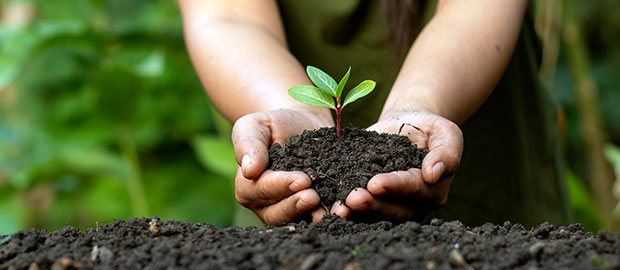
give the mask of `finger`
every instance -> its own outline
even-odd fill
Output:
[[[412,202],[413,201],[421,202],[432,208],[444,205],[447,201],[447,199],[452,177],[443,178],[434,184],[428,184],[423,181],[420,169],[410,169],[406,171],[402,171],[380,174],[372,177],[367,185],[367,190],[371,195],[379,198],[389,196],[390,201]]]
[[[421,199],[430,199],[435,195],[423,180],[421,170],[413,168],[406,171],[397,171],[388,173],[384,173],[373,176],[369,181],[367,185],[367,189],[371,195],[376,196],[390,195],[405,198],[410,198],[414,196]]]
[[[332,207],[331,206],[330,213],[333,214],[337,215],[340,217],[345,219],[348,218],[351,212],[351,209],[345,205],[342,201],[336,201]]]
[[[235,157],[238,164],[242,168],[243,176],[248,179],[255,179],[259,177],[262,172],[266,169],[269,160],[268,149],[270,142],[270,138],[271,132],[270,128],[271,124],[271,119],[268,114],[259,112],[244,116],[235,122],[232,133],[232,140],[235,152]]]
[[[430,130],[428,146],[429,152],[425,157],[422,164],[422,172],[423,180],[429,184],[433,184],[443,177],[449,177],[455,174],[459,166],[463,149],[463,136],[459,127],[455,124],[447,120],[443,119],[433,125]]]
[[[300,216],[304,214],[319,205],[319,196],[313,189],[307,189],[296,193],[288,197],[277,203],[258,210],[257,214],[265,224],[279,226],[296,220]]]
[[[323,217],[327,215],[327,212],[324,207],[320,206],[318,207],[317,207],[313,210],[312,210],[311,214],[313,221],[314,222],[319,224]]]
[[[295,193],[308,188],[311,186],[311,181],[307,175],[301,172],[291,171],[277,171],[267,170],[256,180],[249,180],[239,175],[242,168],[239,168],[235,183],[235,191],[238,202],[245,206],[256,206],[260,207],[276,203],[289,196]]]
[[[380,216],[392,220],[407,220],[418,219],[422,216],[412,209],[399,204],[381,200],[371,195],[366,189],[358,188],[350,193],[347,197],[346,201],[346,205],[354,211],[366,212],[370,216]]]

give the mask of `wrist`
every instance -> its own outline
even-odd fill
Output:
[[[439,116],[447,119],[453,122],[456,122],[452,111],[444,109],[442,107],[435,104],[431,102],[427,102],[420,100],[408,100],[404,99],[397,102],[390,104],[386,104],[383,109],[379,118],[379,120],[385,120],[398,118],[400,116],[408,114],[431,114]]]
[[[435,114],[428,110],[423,108],[419,109],[409,108],[391,108],[387,109],[385,107],[377,121],[382,121],[405,120],[409,117],[414,115],[423,114]]]
[[[401,82],[396,82],[388,98],[382,111],[382,116],[398,113],[409,112],[425,112],[437,115],[455,122],[454,112],[455,107],[449,106],[450,102],[446,102],[454,97],[445,95],[441,88],[427,85],[422,83],[418,83],[414,85]]]

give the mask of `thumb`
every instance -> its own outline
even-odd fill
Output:
[[[441,123],[436,123],[430,131],[428,145],[429,152],[425,157],[422,164],[422,174],[424,182],[428,184],[434,184],[442,178],[451,176],[455,174],[459,166],[463,150],[463,136],[459,127],[455,124],[446,119],[442,119]]]
[[[235,152],[235,157],[238,165],[241,167],[243,176],[248,179],[257,179],[268,166],[269,159],[268,150],[271,134],[270,126],[271,119],[266,113],[260,112],[243,116],[235,122],[232,132],[232,140]]]

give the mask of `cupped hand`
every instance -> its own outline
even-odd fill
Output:
[[[382,117],[377,123],[368,128],[377,132],[397,134],[408,136],[414,144],[429,150],[422,163],[422,168],[379,174],[371,178],[366,188],[359,188],[351,192],[344,203],[338,202],[329,211],[345,218],[355,215],[393,221],[422,220],[427,214],[443,205],[447,202],[448,194],[451,181],[459,166],[463,148],[463,136],[459,127],[451,121],[430,112],[415,112],[393,113]]]
[[[269,161],[268,150],[274,142],[282,144],[290,137],[301,133],[306,129],[311,130],[327,126],[333,126],[333,121],[329,113],[313,111],[292,109],[280,109],[271,111],[248,114],[236,121],[233,128],[232,137],[238,169],[235,180],[235,197],[240,204],[251,210],[267,225],[281,225],[294,221],[309,212],[317,223],[327,212],[319,204],[319,197],[315,190],[310,189],[311,181],[307,175],[302,172],[290,172],[266,170]]]

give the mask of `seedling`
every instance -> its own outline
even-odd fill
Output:
[[[608,269],[609,267],[609,262],[606,260],[599,257],[595,255],[591,258],[591,260],[592,264],[599,267],[601,269]]]
[[[364,246],[363,245],[359,245],[357,246],[352,250],[351,251],[349,255],[349,259],[354,258],[356,256],[363,250]]]
[[[342,138],[340,133],[341,125],[341,114],[344,107],[360,98],[369,94],[375,88],[376,84],[373,80],[365,80],[349,91],[343,101],[341,96],[350,74],[351,69],[350,66],[346,73],[338,83],[329,75],[323,71],[313,66],[308,66],[306,70],[309,77],[315,86],[309,85],[299,85],[291,87],[288,91],[289,95],[302,103],[314,106],[329,108],[335,110],[337,120],[336,126],[338,141]]]

